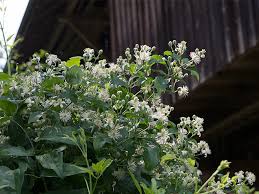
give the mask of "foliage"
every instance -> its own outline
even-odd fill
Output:
[[[187,96],[188,88],[184,83],[185,78],[192,75],[198,79],[199,77],[196,67],[205,56],[205,50],[198,49],[190,53],[190,59],[186,55],[186,42],[177,43],[174,41],[169,43],[170,50],[165,51],[163,55],[151,55],[155,48],[144,45],[136,45],[133,51],[126,49],[125,58],[119,57],[115,63],[107,63],[105,59],[100,60],[101,50],[97,53],[91,49],[85,49],[83,56],[72,57],[66,62],[61,61],[56,55],[48,54],[46,60],[35,54],[25,72],[11,76],[1,73],[0,83],[0,142],[0,185],[1,193],[11,194],[28,193],[60,193],[64,194],[77,193],[138,193],[142,194],[203,193],[248,193],[252,191],[249,186],[253,184],[255,178],[252,173],[240,171],[231,177],[229,173],[221,174],[229,165],[228,161],[223,161],[215,172],[204,184],[201,180],[201,172],[198,168],[197,157],[203,155],[207,157],[211,152],[206,142],[197,140],[203,131],[203,119],[197,116],[187,117],[182,117],[177,125],[168,119],[173,108],[163,103],[159,97],[164,93],[177,93],[181,96]]]

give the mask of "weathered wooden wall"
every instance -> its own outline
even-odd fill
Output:
[[[234,58],[243,53],[249,48],[255,46],[259,38],[259,0],[109,0],[111,28],[111,37],[112,57],[115,58],[123,53],[124,49],[128,47],[133,47],[135,43],[153,45],[160,50],[166,48],[168,41],[174,39],[179,40],[187,40],[190,50],[196,48],[205,48],[207,52],[207,56],[200,68],[202,82],[211,75],[218,71],[226,64],[232,61]]]

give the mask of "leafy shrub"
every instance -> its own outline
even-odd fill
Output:
[[[62,61],[55,55],[50,54],[46,56],[46,60],[35,55],[24,72],[10,76],[4,73],[0,73],[0,127],[1,131],[0,142],[0,187],[1,193],[9,194],[32,193],[66,194],[89,193],[143,193],[147,194],[182,193],[249,193],[253,191],[249,187],[256,179],[252,173],[240,171],[230,178],[230,173],[222,174],[222,170],[229,166],[229,162],[223,160],[213,175],[204,183],[200,180],[201,172],[198,168],[197,157],[202,155],[206,157],[211,152],[208,145],[205,141],[196,141],[203,131],[203,119],[197,116],[187,117],[182,117],[177,125],[168,119],[173,108],[163,103],[159,97],[164,93],[176,93],[183,97],[188,95],[188,88],[185,84],[185,78],[189,76],[199,77],[196,67],[205,56],[205,50],[198,49],[190,53],[190,57],[186,57],[186,41],[179,42],[174,41],[169,43],[170,50],[166,51],[162,55],[152,54],[155,49],[145,45],[136,45],[133,51],[126,49],[124,58],[120,56],[115,63],[107,63],[106,59],[101,59],[102,50],[97,53],[93,50],[88,48],[84,50],[83,56],[72,57],[66,62]]]

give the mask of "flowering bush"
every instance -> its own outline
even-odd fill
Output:
[[[204,140],[196,141],[203,131],[203,119],[197,116],[187,117],[182,117],[177,125],[168,119],[173,107],[162,103],[160,99],[161,94],[168,92],[173,92],[183,97],[188,95],[188,88],[183,80],[188,76],[199,78],[196,67],[205,56],[205,50],[197,49],[186,58],[186,41],[179,42],[173,41],[168,43],[170,48],[161,55],[152,54],[155,48],[144,45],[136,45],[133,51],[126,49],[124,58],[120,56],[115,63],[107,63],[106,59],[101,59],[102,50],[97,53],[92,49],[85,49],[83,55],[74,57],[65,62],[60,60],[56,55],[48,54],[45,60],[37,55],[33,56],[30,64],[24,72],[10,76],[0,72],[0,163],[0,185],[1,193],[7,194],[34,193],[58,193],[62,194],[79,193],[138,193],[142,194],[203,193],[252,193],[250,186],[255,182],[255,176],[250,172],[238,172],[232,176],[228,173],[223,173],[225,169],[229,167],[229,162],[223,161],[209,179],[203,184],[200,177],[202,173],[198,168],[197,157],[211,154],[208,144]]]

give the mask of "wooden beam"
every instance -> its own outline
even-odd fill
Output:
[[[87,46],[91,47],[92,48],[97,50],[97,49],[94,43],[93,43],[88,39],[86,37],[84,33],[82,33],[80,29],[70,21],[65,19],[60,19],[60,22],[66,24],[76,35],[77,33],[77,35],[86,45]]]

